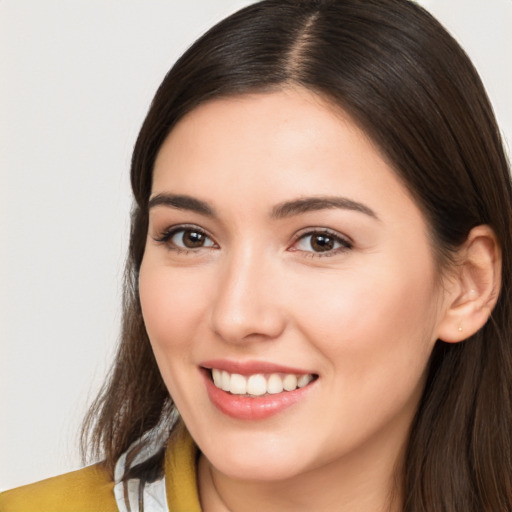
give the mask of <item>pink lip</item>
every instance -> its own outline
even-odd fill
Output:
[[[214,368],[232,373],[235,373],[246,376],[256,374],[263,374],[280,373],[300,375],[308,374],[312,372],[302,369],[295,368],[262,361],[248,361],[240,362],[221,359],[204,361],[200,366],[204,368],[210,369]]]
[[[255,397],[251,397],[240,395],[234,395],[217,388],[212,381],[210,375],[210,371],[203,368],[202,373],[205,383],[207,392],[210,400],[215,407],[224,414],[233,418],[241,420],[262,420],[274,416],[304,399],[311,390],[316,380],[302,388],[298,388],[293,391],[284,391],[280,393]],[[283,373],[295,373],[287,371]],[[275,373],[275,370],[269,373]]]

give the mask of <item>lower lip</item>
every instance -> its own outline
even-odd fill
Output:
[[[277,414],[292,406],[304,398],[309,392],[316,381],[313,381],[305,387],[290,391],[284,391],[280,393],[266,395],[258,397],[251,397],[240,395],[234,395],[224,391],[216,387],[210,377],[210,372],[205,370],[202,373],[205,380],[207,392],[210,400],[216,408],[226,415],[236,419],[247,420],[259,420],[268,418]]]

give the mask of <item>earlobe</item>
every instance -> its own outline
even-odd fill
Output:
[[[438,328],[438,338],[446,342],[455,343],[465,340],[474,334],[485,325],[497,301],[501,285],[501,269],[502,261],[501,250],[494,231],[488,225],[480,225],[471,230],[466,240],[457,253],[457,261],[451,274],[450,284],[447,288],[446,295],[445,310]]]

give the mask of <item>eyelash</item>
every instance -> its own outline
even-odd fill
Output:
[[[207,233],[207,232],[195,225],[181,225],[169,228],[168,228],[157,237],[153,239],[159,243],[165,244],[169,249],[178,253],[184,254],[196,252],[198,250],[206,247],[202,246],[195,248],[190,248],[180,247],[171,241],[174,236],[181,232],[184,234],[188,231],[189,232],[197,233],[207,238],[213,242],[212,246],[205,246],[209,248],[217,245]]]
[[[300,232],[294,237],[292,247],[299,242],[308,238],[308,237],[319,236],[319,235],[330,238],[335,244],[339,244],[339,247],[322,252],[323,251],[311,251],[289,248],[294,252],[303,252],[305,257],[314,258],[331,257],[348,251],[353,248],[353,243],[347,238],[334,231],[324,228],[309,228]]]
[[[292,252],[302,252],[305,257],[315,258],[316,257],[330,257],[348,251],[353,248],[353,244],[350,240],[331,230],[324,228],[308,228],[307,231],[302,231],[295,236],[292,244],[289,250]],[[193,253],[204,248],[218,248],[216,242],[209,236],[207,232],[195,225],[180,225],[174,227],[168,228],[157,237],[153,238],[157,242],[167,245],[168,249],[183,254]],[[311,237],[320,235],[329,238],[334,244],[338,244],[339,247],[322,251],[310,251],[293,248],[297,243]],[[203,236],[211,241],[211,245],[192,248],[180,247],[171,241],[174,236],[181,232],[185,233],[188,231]]]

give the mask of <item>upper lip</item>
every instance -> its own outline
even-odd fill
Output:
[[[202,362],[200,366],[207,369],[216,369],[225,371],[232,374],[234,373],[242,375],[265,374],[279,373],[300,375],[307,374],[314,374],[313,372],[306,370],[287,366],[270,362],[260,361],[235,361],[223,359],[215,359]]]

